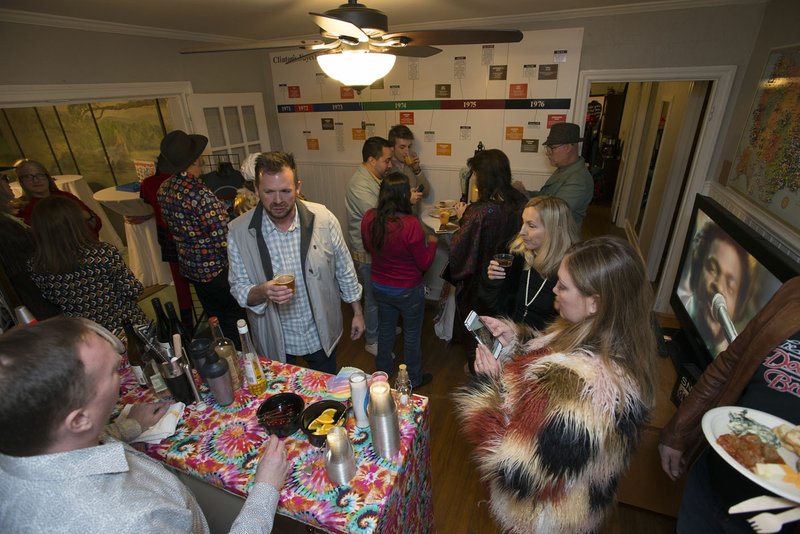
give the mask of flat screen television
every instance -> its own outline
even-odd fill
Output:
[[[670,302],[680,325],[684,340],[682,352],[687,350],[691,353],[682,355],[681,360],[693,362],[702,370],[725,348],[734,335],[741,331],[758,311],[765,305],[782,283],[800,273],[800,265],[711,198],[697,194]]]

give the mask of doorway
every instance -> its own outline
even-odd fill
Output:
[[[619,139],[613,146],[619,157],[617,177],[613,190],[611,213],[614,223],[641,244],[648,266],[648,274],[656,283],[656,311],[669,312],[669,292],[676,272],[685,233],[694,196],[703,189],[714,155],[714,148],[721,129],[723,113],[713,111],[726,109],[735,71],[733,66],[600,71],[580,72],[576,110],[589,110],[593,83],[626,83],[625,104],[620,122]],[[668,91],[677,91],[681,86],[688,94],[685,105],[677,105],[674,96],[667,96]],[[649,186],[647,178],[657,136],[660,140]],[[671,157],[664,156],[667,132],[672,140]],[[676,164],[674,174],[669,171],[680,154],[683,164]],[[694,120],[682,120],[689,108]],[[662,125],[662,112],[667,114]],[[691,127],[683,125],[694,122]]]

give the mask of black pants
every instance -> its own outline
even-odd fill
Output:
[[[245,310],[241,308],[231,294],[228,279],[228,269],[224,268],[218,275],[208,282],[202,282],[192,281],[200,301],[208,317],[217,316],[224,335],[234,343],[237,349],[242,349],[236,324],[237,320],[246,318]]]
[[[304,359],[310,369],[331,374],[337,374],[336,357],[336,350],[335,346],[330,356],[327,356],[323,348],[311,354],[297,356],[295,355],[286,354],[286,363],[294,365],[298,365],[297,358],[300,357]]]

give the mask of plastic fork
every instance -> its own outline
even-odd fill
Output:
[[[757,533],[772,533],[779,532],[783,524],[795,521],[800,520],[800,506],[787,511],[777,514],[767,512],[759,514],[749,519],[748,522]]]

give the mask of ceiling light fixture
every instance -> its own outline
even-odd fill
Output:
[[[351,87],[359,92],[390,72],[395,64],[396,56],[389,53],[372,52],[368,50],[347,50],[337,53],[321,54],[316,57],[319,65],[325,74],[347,86]]]

